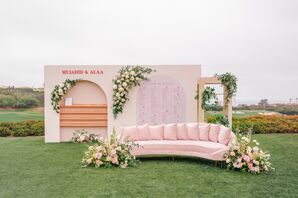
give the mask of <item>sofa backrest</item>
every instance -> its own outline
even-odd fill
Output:
[[[231,129],[221,125],[216,124],[200,123],[174,123],[170,124],[166,124],[153,126],[147,124],[134,126],[124,127],[121,128],[121,138],[127,137],[131,141],[139,141],[160,140],[193,140],[210,141],[220,143],[226,145],[231,145],[237,141],[235,134],[231,130]]]

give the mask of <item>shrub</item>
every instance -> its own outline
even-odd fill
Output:
[[[29,120],[31,121],[13,122],[4,122],[0,123],[0,136],[7,136],[11,135],[15,137],[33,136],[37,136],[44,135],[44,123],[45,122],[41,121]],[[8,133],[10,134],[8,135],[4,135]],[[4,132],[2,133],[1,130],[6,132]]]
[[[11,132],[10,128],[2,126],[0,126],[0,137],[6,137],[11,135],[12,134],[12,130]]]
[[[233,118],[233,124],[232,128],[234,132],[238,129],[241,132],[248,132],[251,128],[253,133],[298,133],[298,116],[285,116],[275,115],[271,116],[257,115],[259,116],[255,116],[243,118]],[[213,116],[212,116],[207,119],[207,122],[214,122],[215,117]]]

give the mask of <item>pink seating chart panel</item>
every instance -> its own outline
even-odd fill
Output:
[[[138,90],[137,95],[137,124],[143,124],[147,123],[153,125],[172,123],[185,122],[185,93],[183,88],[178,81],[170,77],[166,76],[153,76],[149,81],[143,82]]]

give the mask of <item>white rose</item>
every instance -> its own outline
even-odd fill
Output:
[[[113,86],[114,91],[115,90],[117,89],[117,85],[115,83]]]
[[[122,74],[121,77],[125,77],[125,74]]]
[[[134,77],[131,77],[130,80],[133,81],[134,79]]]
[[[135,75],[135,72],[133,71],[130,72],[131,75]]]
[[[117,83],[120,83],[122,81],[118,80],[117,79]]]
[[[123,87],[126,87],[127,85],[126,81],[125,83],[124,81],[122,84]]]
[[[120,100],[123,102],[125,102],[125,99],[123,98]]]
[[[121,95],[118,93],[116,93],[116,97],[119,97]]]
[[[129,75],[126,75],[127,80],[129,77]]]

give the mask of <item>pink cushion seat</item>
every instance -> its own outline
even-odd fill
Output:
[[[167,140],[177,140],[177,124],[165,124],[164,127],[164,139]]]
[[[153,126],[149,125],[150,135],[152,140],[163,140],[163,134],[164,126],[162,125]]]
[[[177,139],[182,140],[188,140],[187,131],[186,123],[178,123],[177,126]]]
[[[147,124],[143,124],[145,125],[137,126],[137,127],[139,138],[139,140],[151,140],[150,130],[149,129],[149,125]]]
[[[221,129],[218,136],[218,142],[222,144],[227,145],[230,139],[231,133],[231,129],[224,126],[221,126]]]
[[[199,139],[203,141],[209,141],[209,135],[210,125],[208,124],[204,124],[206,125],[199,125]]]
[[[187,131],[188,140],[199,140],[199,130],[198,125],[199,127],[198,123],[188,123],[187,125],[186,123]]]
[[[126,138],[127,136],[128,140],[132,141],[136,141],[140,139],[139,138],[138,131],[136,126],[132,126],[128,127],[123,127],[122,132],[122,137],[125,138]]]
[[[221,125],[217,124],[212,124],[210,125],[209,136],[209,140],[215,142],[219,141],[218,140],[218,136],[221,128]]]

